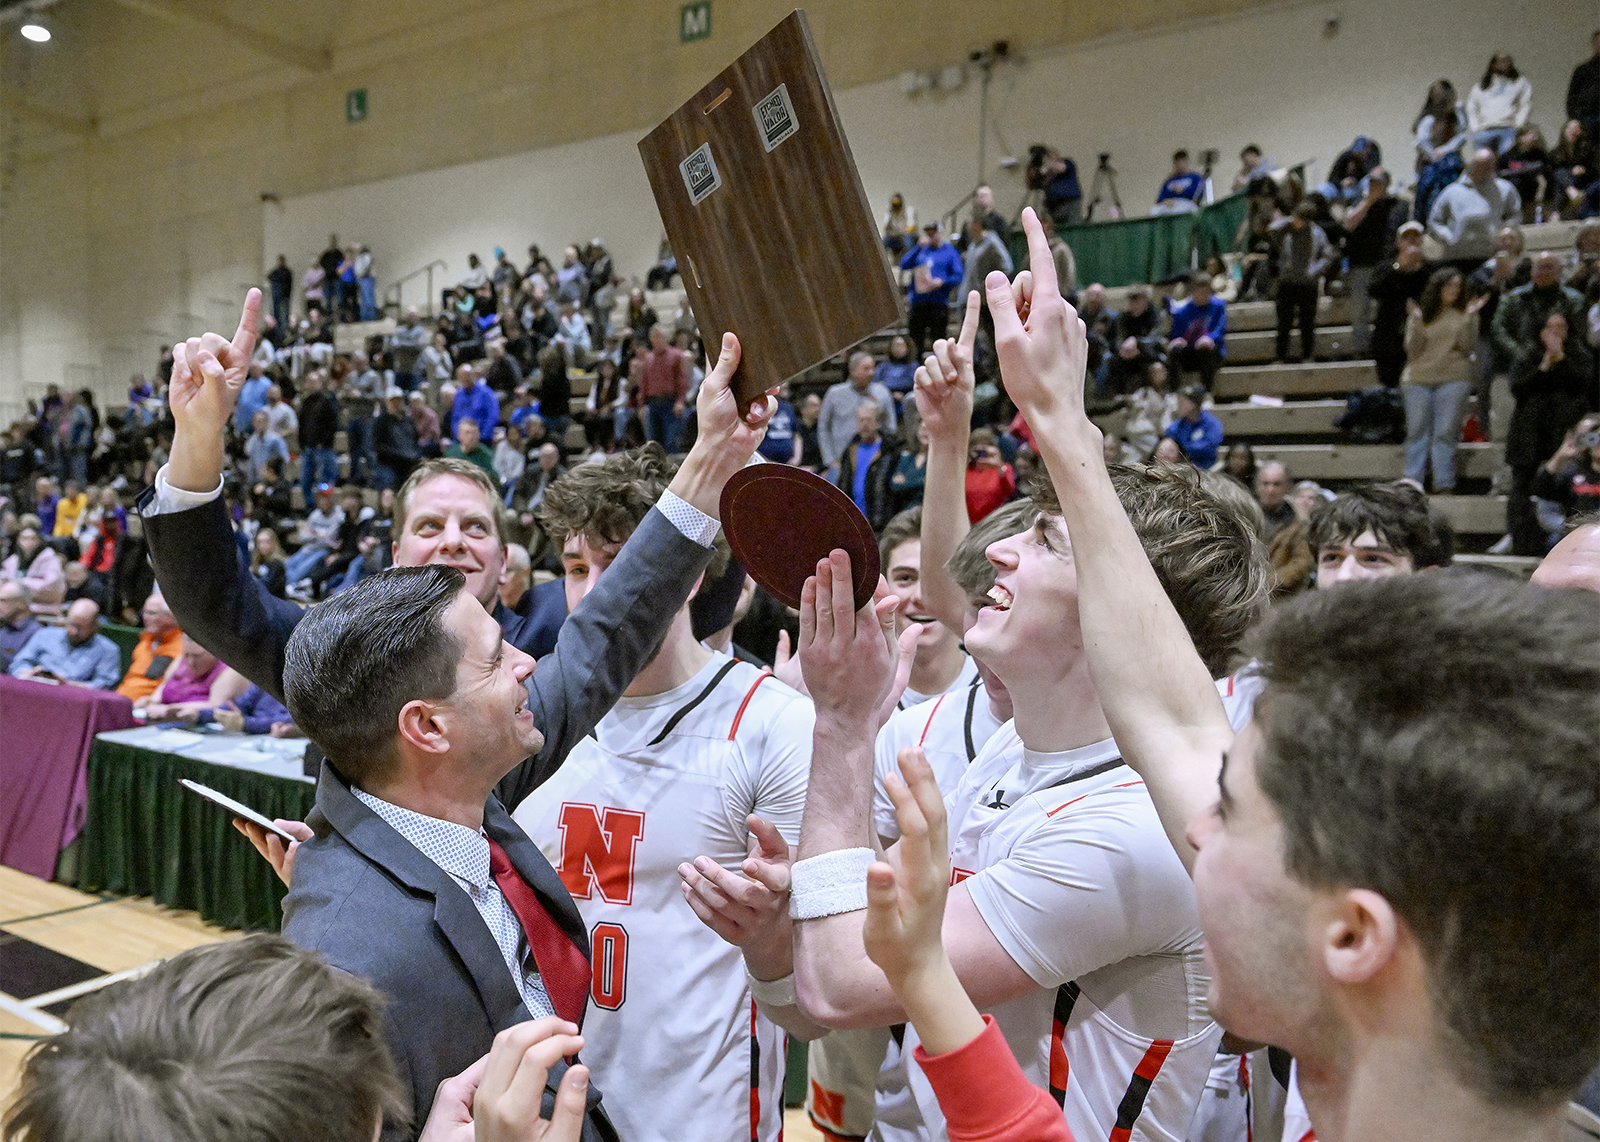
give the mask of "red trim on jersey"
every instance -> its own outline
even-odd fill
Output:
[[[1173,1045],[1172,1040],[1154,1040],[1135,1069],[1118,1111],[1117,1122],[1108,1137],[1108,1142],[1129,1142],[1134,1124],[1141,1113],[1149,1089],[1163,1065]]]
[[[1227,680],[1227,688],[1225,696],[1231,698],[1234,694],[1235,680],[1233,676],[1229,676]]]
[[[1309,1130],[1296,1142],[1317,1142],[1314,1130]]]
[[[1140,780],[1131,782],[1123,783],[1114,786],[1111,788],[1125,788],[1136,787],[1144,785],[1144,781]]]
[[[753,999],[751,1005],[750,1030],[751,1040],[750,1103],[750,1142],[759,1142],[759,1129],[761,1117],[760,1088],[760,1049],[757,1034],[757,1005]]]
[[[773,674],[769,671],[764,670],[746,694],[735,716],[727,740],[734,740],[743,716],[757,689]]]
[[[1239,1057],[1239,1077],[1245,1097],[1245,1106],[1246,1142],[1254,1142],[1253,1135],[1253,1119],[1254,1115],[1252,1087],[1248,1053],[1242,1053]]]
[[[923,746],[927,735],[931,730],[932,723],[939,707],[947,695],[947,693],[939,696],[934,702],[923,731],[918,740],[918,747]]]
[[[1057,813],[1074,804],[1090,796],[1090,794],[1085,794],[1064,803],[1046,814],[1047,818],[1052,817]]]

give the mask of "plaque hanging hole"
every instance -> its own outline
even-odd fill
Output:
[[[692,256],[686,254],[694,281],[697,289],[703,288],[699,278],[697,266]]]
[[[730,97],[732,93],[731,88],[725,90],[710,103],[704,110],[704,114],[709,114],[718,107]]]

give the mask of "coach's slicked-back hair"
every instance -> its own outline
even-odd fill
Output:
[[[644,446],[607,456],[602,462],[576,465],[549,486],[536,516],[549,539],[559,547],[572,535],[582,535],[596,548],[625,543],[666,489],[678,468],[658,442],[650,442]],[[715,554],[706,572],[707,580],[721,577],[731,555],[719,530]]]
[[[365,579],[307,612],[288,640],[283,676],[286,704],[297,726],[321,747],[340,772],[359,787],[384,778],[391,768],[400,710],[410,701],[447,699],[456,689],[456,670],[463,648],[444,624],[443,614],[464,587],[465,576],[456,568],[432,565],[417,567],[395,567]]]
[[[411,1112],[381,1032],[382,997],[365,981],[332,968],[277,936],[264,934],[183,952],[142,978],[112,985],[81,999],[72,1009],[69,1030],[35,1044],[24,1062],[18,1098],[4,1116],[6,1142],[201,1142],[292,1142],[304,1139],[371,1142],[378,1119],[404,1126]]]
[[[1308,525],[1308,541],[1315,553],[1343,542],[1351,542],[1369,530],[1382,543],[1398,553],[1411,555],[1413,570],[1450,565],[1454,552],[1454,531],[1446,519],[1431,510],[1426,495],[1407,483],[1361,485],[1314,507]]]
[[[1265,611],[1271,584],[1270,566],[1253,517],[1235,497],[1219,495],[1190,464],[1142,466],[1111,466],[1110,473],[1117,495],[1161,584],[1183,622],[1198,653],[1214,677],[1223,677],[1235,665],[1244,637]],[[1041,479],[1033,497],[1041,511],[1059,515],[1060,506],[1052,485]]]
[[[1287,870],[1304,883],[1319,888],[1362,887],[1384,895],[1416,936],[1426,961],[1441,1050],[1462,1082],[1494,1104],[1544,1108],[1564,1103],[1595,1065],[1600,1026],[1600,783],[1600,609],[1589,591],[1549,592],[1498,577],[1451,570],[1346,584],[1339,591],[1310,593],[1273,612],[1254,642],[1267,687],[1255,710],[1264,741],[1257,763],[1257,780],[1282,820]]]
[[[995,584],[995,569],[984,553],[991,544],[1032,527],[1039,515],[1039,506],[1031,499],[1022,499],[1003,504],[971,528],[947,561],[946,570],[961,588],[971,596],[984,596]]]

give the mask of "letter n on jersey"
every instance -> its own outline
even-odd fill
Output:
[[[562,803],[558,824],[562,833],[560,877],[575,900],[593,899],[597,889],[600,898],[611,904],[631,905],[633,895],[635,849],[644,829],[645,813],[577,803]]]

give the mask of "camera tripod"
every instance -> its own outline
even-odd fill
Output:
[[[1116,183],[1116,171],[1110,164],[1108,155],[1102,155],[1096,169],[1085,214],[1085,222],[1093,222],[1096,207],[1103,202],[1105,194],[1109,194],[1111,220],[1117,220],[1123,216],[1123,209]]]

